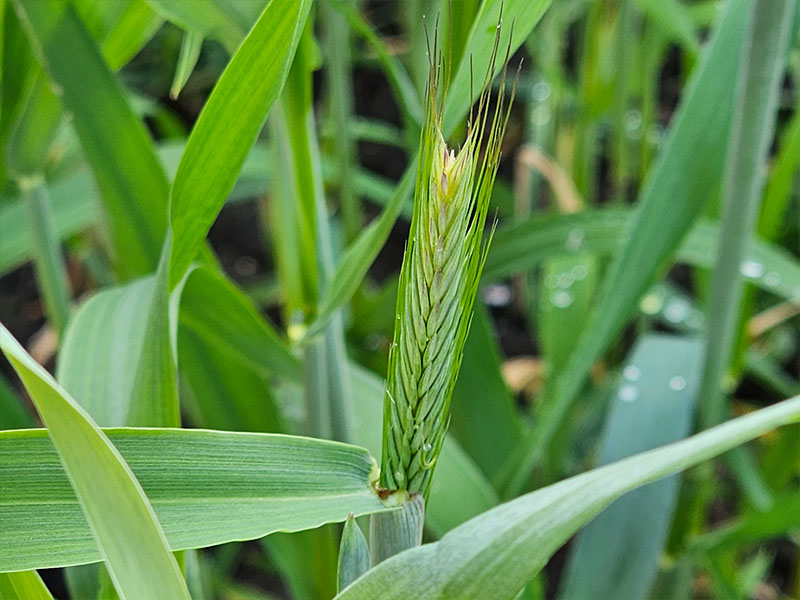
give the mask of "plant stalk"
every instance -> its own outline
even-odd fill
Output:
[[[69,317],[69,291],[66,273],[66,267],[55,226],[53,222],[49,196],[43,177],[38,175],[20,180],[20,186],[26,205],[33,243],[35,272],[39,289],[43,297],[44,309],[55,330],[61,337]]]

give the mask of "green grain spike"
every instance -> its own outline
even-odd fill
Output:
[[[449,406],[460,365],[471,318],[473,305],[488,245],[482,240],[491,192],[497,170],[501,143],[514,93],[506,107],[504,95],[505,67],[502,71],[499,98],[493,115],[489,115],[490,84],[499,45],[499,25],[498,33],[475,113],[470,115],[465,142],[459,151],[449,148],[441,132],[444,89],[440,95],[439,85],[445,66],[434,42],[426,94],[426,119],[422,132],[410,237],[404,256],[400,277],[394,338],[390,353],[384,407],[383,451],[380,483],[384,488],[428,495],[433,471],[443,443],[449,422]]]

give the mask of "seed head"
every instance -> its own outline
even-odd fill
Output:
[[[449,421],[449,406],[463,354],[463,348],[469,328],[474,300],[488,244],[482,241],[489,201],[500,155],[500,145],[509,113],[504,106],[504,86],[501,82],[499,98],[493,116],[489,118],[489,88],[494,70],[499,41],[499,29],[475,114],[471,114],[464,143],[459,151],[448,146],[442,134],[442,114],[438,86],[443,63],[434,44],[427,88],[426,121],[422,131],[411,231],[400,274],[394,342],[390,351],[384,407],[384,425],[381,484],[384,488],[402,490],[427,496],[434,467],[441,450]]]

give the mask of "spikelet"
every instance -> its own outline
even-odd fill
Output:
[[[443,65],[434,42],[426,94],[426,121],[422,132],[410,237],[404,256],[400,277],[394,338],[389,357],[389,367],[385,394],[381,486],[389,490],[405,490],[427,497],[435,464],[440,453],[449,422],[449,406],[463,354],[463,348],[471,320],[473,304],[488,245],[482,241],[488,206],[500,155],[500,147],[510,108],[504,109],[505,65],[502,72],[499,99],[493,115],[489,118],[490,85],[497,55],[500,25],[476,111],[470,115],[466,140],[458,152],[447,146],[441,131],[443,98],[439,98],[439,79]]]

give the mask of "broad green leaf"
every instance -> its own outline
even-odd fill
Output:
[[[68,325],[59,354],[56,373],[58,381],[92,416],[95,421],[103,426],[120,426],[130,422],[136,373],[141,359],[145,333],[144,325],[147,321],[154,293],[155,276],[148,276],[120,286],[105,289],[91,297],[80,306]],[[148,394],[149,398],[137,400],[149,404],[158,400]]]
[[[151,272],[156,268],[166,227],[168,184],[162,168],[154,151],[152,142],[142,123],[131,110],[122,87],[104,60],[96,44],[84,27],[71,3],[58,0],[41,0],[30,2],[15,1],[15,5],[50,77],[60,90],[63,107],[72,114],[72,122],[99,187],[108,222],[115,263],[120,274],[126,278]]]
[[[514,597],[541,569],[553,553],[581,527],[622,494],[715,456],[781,425],[800,421],[800,396],[736,419],[679,442],[640,454],[568,479],[520,497],[481,514],[446,534],[440,541],[411,549],[385,561],[363,576],[337,596],[338,600],[380,599],[385,600],[407,598],[409,589],[417,596],[428,600],[470,598],[505,600]]]
[[[5,600],[54,600],[52,596],[39,575],[36,571],[22,571],[10,573],[0,573],[0,599]]]
[[[172,550],[195,548],[262,537],[277,531],[297,531],[345,520],[350,512],[357,516],[386,509],[371,486],[377,478],[375,463],[365,449],[336,442],[275,434],[243,433],[184,429],[123,428],[104,430],[147,494]],[[59,463],[57,454],[44,429],[0,432],[0,477],[4,491],[0,503],[3,527],[0,531],[0,571],[80,564],[101,560],[101,555],[82,516],[80,506]],[[106,486],[109,477],[97,476]]]
[[[584,528],[577,536],[561,584],[560,598],[583,599],[594,596],[604,598],[646,599],[655,576],[676,503],[679,480],[674,476],[638,489],[615,501]],[[696,338],[682,338],[660,334],[649,334],[639,339],[622,373],[599,446],[598,463],[602,465],[684,438],[690,431],[701,374],[702,343]]]
[[[729,50],[739,45],[747,28],[747,0],[731,0],[726,9],[706,51],[688,86],[659,157],[649,172],[625,236],[625,241],[610,267],[594,309],[588,318],[568,363],[555,374],[536,423],[506,464],[502,474],[505,496],[512,496],[522,487],[532,466],[543,457],[550,441],[560,427],[582,388],[590,368],[620,333],[639,300],[655,281],[707,204],[718,190],[732,116],[733,92],[739,61],[738,53]]]
[[[283,85],[311,5],[310,0],[271,0],[219,79],[194,126],[176,174],[171,193],[170,218],[173,234],[170,269],[170,290],[181,279],[200,248],[207,232],[232,188],[247,155]]]
[[[99,557],[104,559],[117,589],[124,597],[146,599],[165,596],[172,598],[188,598],[188,592],[174,557],[170,554],[164,534],[144,491],[121,454],[81,407],[24,350],[4,326],[0,325],[0,346],[24,383],[48,430],[39,432],[39,438],[49,451],[51,472],[61,473],[61,491],[72,500],[72,522],[81,522],[86,545]],[[35,499],[46,497],[40,491],[31,496],[24,496],[32,488],[22,485],[21,496],[14,503],[10,473],[0,477],[3,482],[3,502],[9,502],[12,509],[29,510],[35,506]],[[15,532],[13,520],[10,515],[3,518],[2,536],[11,544],[0,555],[7,558],[19,557],[22,543],[32,537]],[[25,481],[29,485],[36,481],[47,486],[53,483],[53,476],[44,476],[40,473]],[[58,538],[46,527],[36,526],[37,534],[53,541]],[[0,463],[14,472],[15,461],[9,457]],[[2,569],[26,570],[43,565],[23,566]],[[23,520],[32,525],[29,514]],[[20,433],[10,431],[11,437]],[[61,463],[65,471],[57,468]]]

